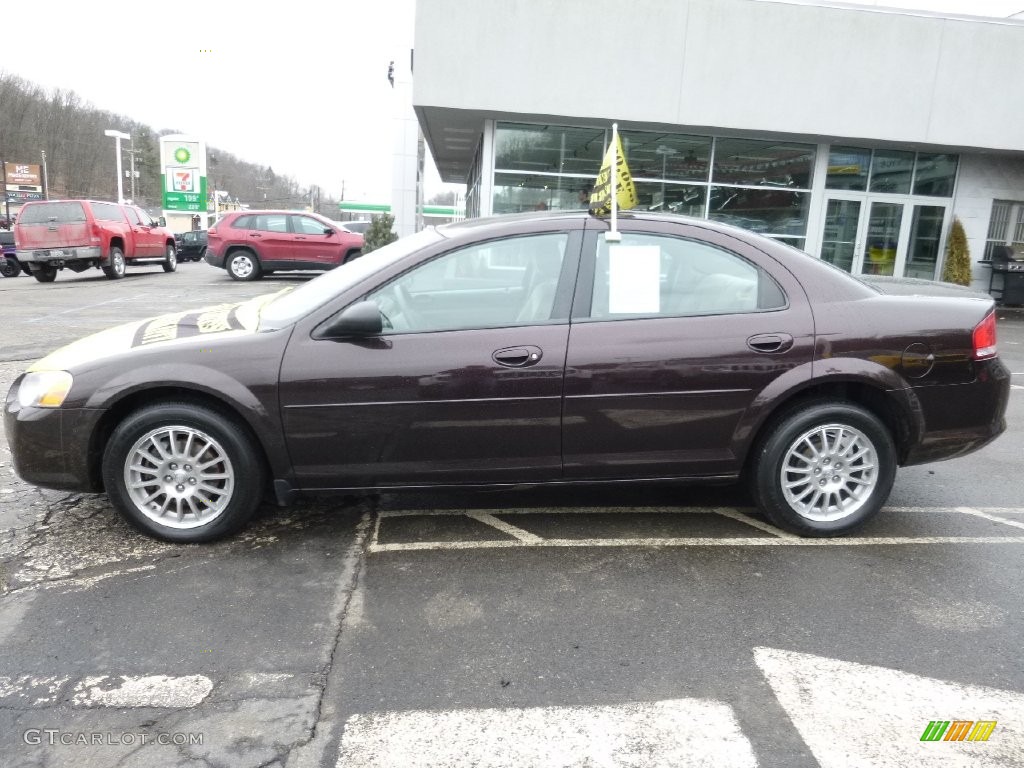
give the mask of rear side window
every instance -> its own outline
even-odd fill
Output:
[[[26,205],[21,212],[17,223],[24,225],[47,224],[52,222],[57,224],[80,223],[87,221],[83,205],[78,201],[62,201],[60,202],[50,202],[33,205]]]
[[[117,222],[124,223],[124,216],[120,207],[114,204],[108,203],[92,203],[93,216],[97,220]]]
[[[239,217],[233,222],[229,222],[227,225],[236,229],[249,230],[257,229],[257,217],[253,215],[244,215]]]
[[[601,238],[598,247],[590,317],[597,319],[611,319],[644,316],[674,316],[745,313],[776,309],[786,306],[787,300],[780,287],[766,272],[736,254],[706,243],[680,238],[624,232],[621,246],[610,246]]]

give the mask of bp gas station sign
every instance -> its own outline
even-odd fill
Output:
[[[207,211],[206,147],[205,143],[195,138],[181,135],[169,135],[160,138],[160,154],[161,160],[163,200],[162,208],[166,211],[177,211],[198,213]]]

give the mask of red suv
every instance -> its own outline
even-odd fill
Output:
[[[336,223],[317,214],[297,211],[243,211],[227,213],[208,230],[208,244],[205,257],[207,263],[225,270],[235,280],[255,280],[276,270],[324,270],[331,269],[360,255],[364,240],[362,235],[342,230]]]

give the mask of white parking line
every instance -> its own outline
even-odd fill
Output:
[[[705,536],[683,537],[544,538],[504,521],[497,516],[544,513],[549,515],[591,513],[614,514],[615,510],[608,508],[549,508],[544,509],[482,510],[390,510],[380,512],[367,551],[371,554],[439,550],[504,549],[534,547],[566,548],[577,547],[753,547],[779,546],[822,547],[980,544],[1024,544],[1024,536],[856,536],[824,539],[798,537],[732,508],[654,508],[650,510],[635,507],[627,511],[635,513],[645,512],[687,514],[693,512],[718,514],[771,534],[773,538],[761,537],[719,537]],[[382,520],[389,519],[420,516],[463,516],[478,520],[509,535],[511,539],[468,541],[420,541],[380,544],[379,537]],[[907,508],[886,508],[887,512],[926,512],[966,514],[1024,530],[1024,522],[1002,518],[993,513],[1018,513],[1023,510],[1012,508]]]
[[[354,715],[346,723],[337,761],[338,768],[439,768],[493,768],[597,766],[608,768],[640,765],[651,768],[755,768],[758,764],[749,741],[743,734],[732,708],[723,702],[698,699],[677,699],[663,701],[605,706],[550,707],[389,712]]]
[[[88,677],[75,686],[72,703],[79,706],[96,707],[144,707],[183,708],[197,706],[213,690],[213,682],[203,675],[176,677],[156,675],[142,677],[120,676],[121,683],[112,685],[113,679],[108,676]]]
[[[491,526],[511,536],[524,543],[538,543],[542,541],[541,537],[535,535],[515,526],[505,522],[495,517],[491,514],[480,512],[474,513],[467,513],[467,517]]]

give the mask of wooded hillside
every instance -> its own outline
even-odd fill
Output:
[[[122,142],[124,170],[130,170],[133,151],[137,176],[135,202],[143,207],[158,208],[161,202],[158,136],[181,131],[167,129],[158,131],[124,116],[98,109],[86,102],[74,91],[58,89],[48,90],[17,76],[0,72],[0,160],[41,165],[41,152],[46,152],[50,196],[115,200],[116,182],[113,171],[113,141],[103,134],[106,129],[115,129],[131,134],[132,142]],[[226,150],[208,146],[208,176],[218,190],[226,190],[232,198],[257,207],[299,208],[307,206],[313,198],[319,211],[333,217],[337,212],[337,202],[326,198],[320,201],[318,190],[300,187],[292,177],[275,174],[272,168],[241,160]],[[124,181],[124,196],[130,197],[130,178]]]

